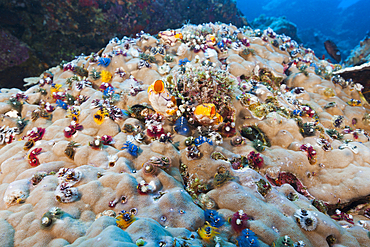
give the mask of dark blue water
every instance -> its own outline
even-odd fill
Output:
[[[347,56],[350,49],[353,49],[366,34],[370,29],[370,0],[308,0],[304,1],[284,0],[262,0],[258,1],[246,0],[238,0],[237,5],[246,17],[249,22],[263,14],[268,17],[272,16],[276,17],[285,16],[287,20],[297,24],[298,34],[304,45],[309,44],[316,52],[319,57],[323,51],[323,42],[327,39],[333,40],[343,52]],[[314,35],[319,36],[313,39]]]

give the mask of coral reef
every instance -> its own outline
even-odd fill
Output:
[[[358,44],[354,49],[353,49],[348,57],[344,62],[345,66],[349,67],[353,66],[357,66],[367,62],[370,62],[370,41],[369,32],[362,41],[361,39],[359,46]]]
[[[256,28],[263,30],[267,29],[269,27],[279,34],[284,34],[291,37],[293,39],[300,43],[301,42],[297,34],[297,26],[293,23],[288,20],[284,17],[267,17],[264,15],[262,15],[257,18],[254,19],[250,24],[253,28],[258,29]]]
[[[336,72],[335,74],[339,75],[346,80],[351,80],[355,83],[361,83],[366,89],[370,87],[370,38],[368,33],[363,40],[361,40],[359,45],[354,48],[344,62],[343,66],[344,68]],[[370,98],[370,91],[365,89],[363,93],[368,101]]]
[[[219,23],[207,23],[200,25],[187,24],[180,28],[163,31],[156,35],[140,32],[133,37],[114,38],[98,53],[83,55],[45,71],[25,92],[14,88],[0,90],[0,198],[0,240],[2,246],[204,246],[367,246],[369,239],[370,149],[370,117],[369,106],[361,91],[362,85],[335,75],[340,66],[318,59],[311,49],[306,49],[288,36],[275,33],[272,29],[258,30]],[[80,6],[91,7],[100,6],[98,1],[79,1]]]
[[[355,66],[351,67],[346,67],[342,69],[335,72],[335,74],[341,76],[343,79],[350,80],[354,83],[360,83],[367,89],[370,87],[370,62],[367,62],[360,65]],[[370,92],[369,90],[364,90],[363,94],[368,101],[370,98]]]

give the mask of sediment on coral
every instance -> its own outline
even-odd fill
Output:
[[[169,29],[156,35],[140,32],[134,37],[114,38],[98,53],[79,56],[46,71],[25,92],[18,89],[0,89],[0,165],[0,223],[10,245],[20,246],[41,245],[76,246],[121,244],[127,246],[236,246],[302,245],[311,246],[368,246],[370,208],[366,199],[370,193],[369,175],[370,153],[369,139],[370,119],[369,106],[362,93],[362,86],[334,74],[339,67],[316,57],[311,49],[300,46],[288,36],[277,34],[271,29],[257,30],[219,23],[208,23],[200,25],[187,24],[178,29]]]

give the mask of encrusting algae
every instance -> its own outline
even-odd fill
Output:
[[[97,53],[79,56],[45,72],[24,92],[18,89],[0,89],[0,162],[1,166],[0,181],[0,227],[12,246],[96,245],[104,238],[104,245],[141,246],[346,246],[368,246],[370,225],[370,207],[367,202],[370,191],[369,143],[370,113],[361,85],[334,75],[339,67],[317,58],[311,49],[300,46],[288,36],[276,34],[271,28],[261,31],[245,27],[239,28],[232,25],[207,23],[200,25],[184,25],[181,29],[162,31],[157,37],[141,31],[133,38],[113,38],[108,45]]]

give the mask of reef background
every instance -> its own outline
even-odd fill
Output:
[[[368,2],[364,0],[339,1],[331,0],[325,2],[313,0],[303,2],[277,1],[242,1],[220,0],[177,1],[167,0],[155,1],[71,0],[65,1],[5,0],[0,2],[0,86],[23,88],[24,78],[39,75],[46,69],[58,65],[63,60],[70,60],[81,53],[88,54],[99,51],[112,37],[135,36],[140,30],[153,34],[161,30],[161,27],[176,28],[187,22],[194,24],[219,21],[226,23],[232,23],[238,27],[248,25],[262,30],[271,27],[279,34],[284,33],[305,46],[314,50],[316,55],[321,58],[324,54],[326,59],[331,59],[324,47],[323,43],[329,39],[335,42],[342,54],[343,61],[349,56],[351,52],[367,34],[370,18],[366,11],[370,7]]]
[[[99,51],[112,37],[120,37],[134,35],[142,30],[151,34],[156,33],[164,27],[171,28],[177,28],[187,21],[195,24],[218,21],[229,23],[239,26],[247,24],[241,13],[237,8],[235,2],[228,0],[177,1],[169,0],[152,1],[146,0],[141,1],[77,0],[58,1],[54,0],[3,0],[0,4],[0,87],[14,87],[23,88],[23,78],[31,76],[37,76],[47,68],[57,65],[63,60],[69,60],[82,53],[88,54]]]
[[[368,11],[370,8],[370,2],[365,0],[330,0],[322,1],[318,0],[296,1],[281,0],[277,1],[264,0],[258,1],[243,1],[239,0],[236,5],[249,20],[254,20],[252,23],[253,28],[257,28],[264,29],[266,25],[282,26],[289,30],[295,28],[291,26],[296,25],[296,29],[297,35],[304,46],[313,49],[318,57],[325,55],[326,58],[330,58],[324,47],[323,43],[328,39],[334,40],[342,54],[342,60],[346,59],[350,54],[350,52],[366,35],[369,30],[370,17]],[[290,33],[286,33],[295,39]]]

